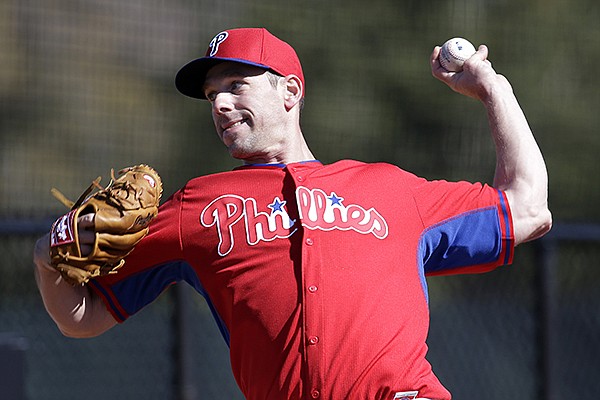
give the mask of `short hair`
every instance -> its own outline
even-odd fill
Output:
[[[283,78],[284,77],[270,70],[266,70],[266,75],[270,83],[273,88],[277,88],[278,83],[281,78]]]
[[[283,76],[271,70],[267,70],[266,73],[267,78],[273,88],[277,88],[277,86],[279,82],[283,77]],[[304,107],[304,97],[302,97],[299,103],[300,109],[300,113],[301,113]]]

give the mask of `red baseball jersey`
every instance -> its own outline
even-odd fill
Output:
[[[514,246],[511,215],[505,194],[487,185],[463,182],[427,181],[387,163],[371,164],[345,160],[329,165],[312,161],[285,165],[255,165],[193,179],[163,204],[148,236],[141,241],[118,274],[96,279],[91,284],[117,320],[123,321],[157,298],[169,285],[184,280],[204,296],[229,347],[233,374],[247,399],[386,399],[418,397],[445,400],[452,398],[433,373],[426,358],[429,317],[426,275],[485,272],[511,262]]]

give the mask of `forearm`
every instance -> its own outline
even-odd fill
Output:
[[[439,62],[440,46],[435,47],[430,58],[432,73],[436,78],[444,82],[453,90],[464,95],[481,101],[486,107],[492,134],[496,148],[497,161],[494,183],[495,187],[506,192],[510,206],[513,222],[515,244],[535,239],[548,232],[551,226],[551,215],[547,205],[548,178],[545,164],[542,155],[509,82],[503,76],[496,73],[488,59],[488,47],[481,44],[475,54],[465,61],[462,72],[454,72],[446,71]]]
[[[36,282],[46,309],[62,333],[66,336],[80,338],[97,336],[109,329],[117,323],[108,311],[100,298],[91,291],[87,285],[73,287],[64,281],[59,273],[49,264],[48,249],[48,236],[44,236],[36,244],[34,256]]]
[[[547,203],[548,185],[548,177],[544,159],[524,114],[518,102],[508,81],[503,76],[498,75],[488,94],[482,101],[487,110],[490,127],[496,150],[496,167],[494,181],[494,186],[506,192],[513,216],[515,243],[517,244],[538,238],[547,232],[551,225],[551,218]]]

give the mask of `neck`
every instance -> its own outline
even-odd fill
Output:
[[[305,161],[314,160],[315,158],[309,148],[305,145],[300,148],[293,149],[289,149],[270,155],[259,155],[246,158],[243,159],[244,164],[288,164]]]
[[[308,145],[300,129],[298,129],[296,134],[292,135],[292,140],[287,140],[283,143],[279,143],[270,148],[267,149],[263,152],[242,158],[243,164],[288,164],[305,161],[314,160],[315,158]]]

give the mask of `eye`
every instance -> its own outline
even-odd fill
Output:
[[[209,102],[213,102],[215,100],[216,96],[216,92],[212,91],[210,92],[205,92],[205,96],[206,98]]]
[[[247,83],[242,80],[233,79],[229,82],[225,82],[224,85],[229,85],[220,87],[219,86],[213,87],[206,87],[204,94],[206,98],[209,102],[214,102],[216,99],[219,93],[223,93],[240,94],[244,85]]]
[[[236,94],[239,93],[242,88],[245,82],[237,80],[231,83],[231,87],[230,88],[231,92]]]

